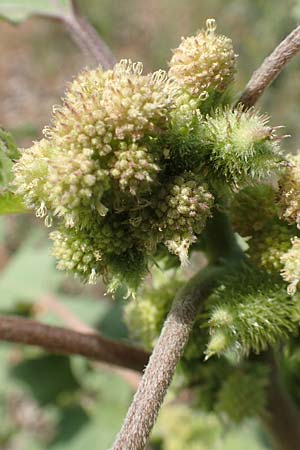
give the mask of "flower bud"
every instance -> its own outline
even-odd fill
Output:
[[[207,348],[205,352],[205,360],[207,360],[212,356],[216,354],[219,355],[223,353],[229,348],[232,343],[232,341],[230,335],[226,332],[222,330],[218,331],[216,331],[211,337],[208,343]]]

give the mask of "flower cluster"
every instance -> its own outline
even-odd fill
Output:
[[[280,190],[279,197],[279,205],[281,209],[281,217],[289,223],[295,223],[299,229],[300,227],[300,154],[296,155],[289,155],[288,158],[287,166],[279,180],[279,186]]]
[[[174,108],[174,97],[178,89],[163,71],[142,76],[142,64],[123,60],[111,70],[104,72],[101,68],[83,73],[70,85],[62,106],[55,107],[52,127],[45,130],[46,138],[24,151],[22,157],[15,167],[15,183],[28,208],[35,209],[37,216],[46,218],[47,225],[55,224],[58,229],[50,234],[54,243],[53,252],[58,260],[58,268],[70,271],[87,281],[93,282],[101,273],[115,285],[115,279],[130,281],[128,261],[132,261],[132,271],[138,267],[138,272],[141,276],[146,273],[148,262],[147,257],[153,255],[160,243],[166,244],[170,251],[186,258],[189,246],[202,230],[209,215],[213,197],[205,188],[202,180],[188,173],[182,173],[180,178],[170,177],[164,163],[166,155],[158,143],[159,137],[167,131],[169,114]]]
[[[286,224],[279,223],[279,221],[276,221],[264,229],[259,233],[255,234],[253,238],[249,242],[249,248],[248,253],[253,262],[258,266],[263,268],[269,272],[275,272],[279,273],[283,267],[283,263],[282,259],[291,246],[291,239],[294,237],[295,231],[292,227],[287,227]]]
[[[157,423],[152,436],[153,444],[156,442],[162,444],[162,450],[215,450],[219,448],[221,431],[221,426],[217,417],[212,414],[205,414],[195,409],[183,404],[169,404],[164,407],[159,415]]]
[[[296,294],[297,287],[300,281],[300,238],[295,236],[292,240],[292,244],[288,251],[281,256],[281,262],[283,266],[281,274],[282,272],[283,279],[289,283],[288,292],[292,295]]]
[[[268,376],[266,368],[264,366],[254,365],[252,369],[247,371],[235,368],[224,382],[218,392],[216,408],[217,412],[226,418],[236,423],[240,423],[246,418],[257,417],[264,413],[267,401],[266,394],[266,388],[268,384]]]
[[[203,230],[207,217],[209,216],[213,200],[213,196],[197,181],[197,177],[184,173],[181,177],[177,176],[167,186],[162,188],[158,196],[158,200],[155,211],[158,218],[157,224],[159,229],[164,234],[164,242],[171,252],[177,255],[183,264],[187,261],[189,246],[196,240],[196,236]]]
[[[172,57],[169,73],[161,71],[143,75],[143,64],[122,60],[111,69],[104,71],[101,67],[81,73],[69,86],[62,104],[54,108],[52,126],[45,128],[45,138],[25,151],[15,166],[15,184],[27,207],[35,210],[38,217],[44,217],[47,225],[56,227],[50,236],[53,241],[53,253],[58,261],[58,268],[72,272],[86,282],[94,282],[100,274],[113,290],[120,282],[126,282],[132,292],[136,289],[152,263],[159,260],[162,255],[175,255],[182,264],[186,264],[190,253],[212,215],[219,189],[233,191],[242,186],[253,183],[270,174],[279,160],[278,148],[273,131],[267,124],[266,118],[252,111],[223,107],[219,96],[234,79],[236,57],[230,39],[216,34],[214,20],[207,21],[207,29],[183,41]],[[204,115],[203,105],[209,101],[209,114]]]
[[[223,91],[233,80],[235,72],[235,64],[236,56],[233,49],[231,40],[224,36],[215,34],[216,24],[212,18],[207,21],[207,29],[201,31],[195,36],[183,38],[179,47],[175,49],[170,64],[169,74],[174,78],[184,91],[186,91],[192,96],[205,98],[208,90]]]
[[[295,163],[298,157],[292,157],[294,164],[285,168],[279,179],[279,186],[264,184],[247,187],[236,194],[233,199],[230,206],[230,214],[234,228],[240,235],[247,239],[247,253],[254,264],[270,273],[280,273],[285,281],[289,283],[288,291],[291,295],[295,294],[300,276],[299,268],[297,264],[299,254],[299,231],[297,227],[297,208],[292,198],[295,194],[294,176],[297,170]],[[293,203],[293,214],[289,209]],[[292,179],[294,188],[290,185]],[[288,198],[291,202],[287,205]]]

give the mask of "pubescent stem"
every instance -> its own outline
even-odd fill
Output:
[[[183,288],[175,298],[172,307],[164,324],[161,334],[153,351],[146,369],[128,412],[121,430],[111,450],[143,450],[150,434],[163,401],[174,374],[177,365],[182,355],[195,321],[197,315],[204,303],[215,287],[219,285],[227,274],[236,269],[244,258],[244,254],[238,246],[234,235],[226,217],[223,213],[217,212],[206,228],[206,239],[210,244],[212,263],[195,275]],[[219,247],[218,241],[222,241],[224,245]]]
[[[264,61],[260,67],[254,72],[246,87],[242,93],[236,105],[241,104],[247,109],[253,106],[258,100],[266,89],[276,78],[281,72],[285,66],[300,50],[300,26],[298,26],[286,37]]]
[[[147,363],[149,358],[149,354],[141,348],[136,347],[117,341],[105,338],[98,334],[94,333],[82,333],[72,330],[56,326],[51,326],[32,320],[19,317],[0,315],[0,341],[20,343],[41,347],[51,352],[73,355],[80,355],[91,359],[126,368],[133,370],[142,371]]]

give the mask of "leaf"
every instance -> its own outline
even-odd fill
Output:
[[[17,380],[19,385],[21,384],[27,391],[31,393],[37,402],[42,405],[53,403],[57,403],[62,395],[72,394],[80,388],[79,384],[73,375],[70,365],[70,358],[65,356],[52,354],[43,354],[37,357],[26,358],[10,370],[10,376]]]
[[[97,442],[97,450],[106,450],[110,448],[125,416],[132,394],[131,390],[124,380],[120,379],[117,375],[110,373],[102,373],[98,371],[93,371],[89,376],[88,384],[92,394],[89,398],[89,420],[85,421],[84,411],[81,409],[69,408],[61,409],[62,415],[57,434],[54,440],[48,447],[49,450],[80,450],[88,448],[94,448]],[[73,427],[74,413],[75,415],[75,420],[78,424],[77,428]]]
[[[72,15],[72,0],[0,0],[0,17],[1,17],[13,23],[19,23],[27,19],[32,16],[37,15],[52,17],[62,19]]]
[[[12,169],[13,167],[13,160],[19,159],[20,154],[14,141],[11,135],[2,129],[0,127],[0,188],[3,190],[12,190],[11,182],[12,182],[14,174]],[[0,215],[1,213],[1,204],[0,206]]]
[[[11,182],[13,178],[13,174],[12,170],[13,164],[12,160],[7,156],[1,148],[0,149],[0,187],[4,188],[8,188],[8,187]]]
[[[123,310],[124,302],[123,298],[117,298],[114,302],[110,304],[110,307],[106,314],[103,316],[99,322],[98,327],[101,331],[102,334],[110,338],[115,339],[128,339],[128,332],[123,320]]]
[[[21,155],[13,138],[11,134],[0,128],[0,146],[1,152],[4,152],[11,160],[15,160],[19,159]],[[0,8],[1,6],[1,0],[0,1]]]
[[[51,292],[59,286],[64,276],[55,268],[55,260],[50,254],[49,242],[45,240],[45,236],[40,230],[36,230],[24,243],[15,256],[11,258],[9,262],[1,273],[0,280],[0,290],[1,294],[0,307],[0,312],[9,312],[15,309],[18,303],[27,301],[32,303],[48,292]]]
[[[0,215],[7,215],[18,214],[27,213],[28,211],[26,207],[24,205],[21,197],[11,192],[2,192],[4,193],[0,193]]]

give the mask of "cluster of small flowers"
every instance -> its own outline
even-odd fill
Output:
[[[279,197],[279,203],[281,210],[281,217],[289,223],[296,223],[297,227],[300,228],[300,154],[296,155],[288,155],[288,165],[284,171],[279,181],[280,196]]]
[[[164,236],[164,241],[171,252],[177,255],[184,265],[188,257],[188,250],[191,244],[196,240],[196,236],[203,230],[206,220],[210,213],[213,202],[213,196],[198,182],[197,178],[191,174],[178,176],[170,183],[159,192],[155,212],[158,217],[157,226]]]
[[[276,221],[274,223],[267,227],[259,233],[255,234],[249,242],[249,256],[256,264],[269,272],[280,272],[283,267],[283,257],[289,250],[291,246],[291,240],[294,235],[294,229]]]
[[[202,99],[205,98],[205,93],[209,90],[224,91],[229,84],[233,81],[235,70],[235,64],[236,56],[232,47],[232,40],[226,37],[215,33],[216,27],[215,20],[211,19],[207,21],[207,29],[202,31],[196,36],[187,37],[182,39],[180,46],[176,49],[170,62],[170,75],[176,80],[183,90],[188,92],[191,96],[198,97],[202,95]]]
[[[235,423],[240,423],[246,418],[253,418],[262,415],[265,411],[267,401],[266,390],[268,383],[268,369],[262,365],[254,364],[251,368],[251,370],[246,371],[239,369],[234,370],[223,383],[220,390],[217,395],[216,411],[223,416]]]
[[[249,247],[247,252],[252,261],[259,267],[270,273],[281,273],[283,279],[289,283],[288,292],[291,296],[295,294],[300,280],[300,270],[298,262],[300,258],[300,252],[298,224],[297,220],[300,213],[297,204],[297,195],[300,200],[300,175],[299,166],[300,160],[298,156],[292,156],[279,178],[278,186],[263,184],[246,188],[235,195],[231,205],[231,217],[235,230],[246,239]]]
[[[124,141],[119,144],[119,150],[114,153],[114,161],[110,170],[111,176],[118,181],[122,190],[127,190],[134,195],[141,192],[149,190],[149,184],[154,181],[160,169],[159,165],[155,162],[155,155],[149,152],[147,148],[142,146],[139,147],[137,143],[132,143],[129,145]]]
[[[191,243],[204,226],[212,201],[212,196],[198,183],[187,181],[185,196],[173,204],[168,204],[168,199],[156,198],[157,189],[167,177],[169,187],[173,187],[173,199],[177,181],[168,180],[167,172],[159,181],[157,176],[163,169],[163,151],[158,151],[154,143],[167,128],[169,112],[174,108],[173,98],[178,89],[164,71],[142,76],[142,64],[123,60],[111,70],[105,72],[99,69],[82,73],[70,86],[62,106],[54,109],[53,126],[45,131],[46,137],[25,152],[15,167],[15,181],[18,193],[23,196],[25,204],[36,211],[37,216],[46,218],[47,225],[51,225],[53,220],[58,229],[50,235],[54,242],[53,251],[58,260],[58,268],[67,270],[79,275],[86,281],[94,281],[97,275],[106,273],[113,257],[130,252],[148,253],[155,250],[157,244],[166,241],[176,233],[176,238],[185,234],[187,230],[192,237]],[[166,213],[170,221],[171,214],[187,218],[178,222],[167,235],[161,231],[167,226],[153,210],[159,202],[165,202]],[[145,229],[137,230],[136,216],[145,216],[145,206],[151,218]],[[187,175],[183,174],[181,182],[185,181]],[[188,202],[184,212],[183,201]],[[188,217],[193,217],[188,224]]]
[[[26,205],[36,211],[37,216],[44,217],[47,225],[53,224],[56,229],[51,235],[59,268],[69,270],[87,281],[94,281],[101,273],[107,279],[111,275],[119,280],[132,278],[133,286],[137,284],[133,271],[142,276],[146,273],[149,261],[155,259],[163,244],[169,252],[179,257],[181,263],[186,263],[191,246],[198,238],[211,214],[214,198],[208,189],[220,185],[233,189],[268,175],[278,161],[278,148],[271,129],[264,118],[252,111],[218,109],[219,99],[213,105],[214,94],[223,92],[234,78],[236,57],[230,39],[215,34],[215,21],[209,20],[205,31],[183,41],[171,59],[169,73],[160,70],[144,76],[142,64],[123,60],[109,70],[98,69],[83,72],[70,84],[62,105],[54,108],[52,126],[45,129],[45,138],[25,151],[15,166],[15,184]],[[211,116],[204,117],[199,109],[206,101],[210,101]]]
[[[289,294],[293,296],[296,292],[300,281],[300,237],[295,237],[291,240],[292,244],[288,251],[281,256],[281,262],[283,265],[282,272],[283,279],[289,283],[288,290]]]
[[[220,421],[216,415],[211,413],[205,413],[183,403],[171,402],[165,405],[158,417],[158,420],[152,435],[154,445],[156,442],[163,443],[163,450],[217,450],[220,446],[220,439],[222,430]]]

